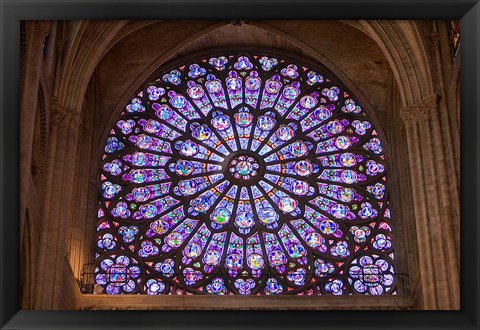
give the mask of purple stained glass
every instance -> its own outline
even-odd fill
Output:
[[[390,294],[395,292],[394,245],[388,196],[387,173],[383,144],[369,117],[353,94],[329,71],[320,65],[274,55],[238,54],[218,54],[203,58],[186,60],[184,65],[157,72],[156,79],[147,82],[125,106],[105,143],[101,166],[100,203],[95,244],[96,282],[109,294],[162,294],[309,295]]]

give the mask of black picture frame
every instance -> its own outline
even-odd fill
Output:
[[[1,72],[0,153],[0,208],[1,212],[0,245],[0,326],[4,329],[87,329],[106,328],[125,329],[189,329],[204,328],[235,329],[280,328],[291,329],[314,328],[343,329],[347,328],[404,329],[438,328],[447,329],[475,329],[479,327],[478,317],[479,277],[478,271],[479,243],[478,209],[479,205],[479,114],[480,46],[480,5],[477,0],[410,0],[374,1],[330,0],[326,1],[304,0],[223,1],[203,0],[178,1],[128,0],[121,1],[29,0],[24,1],[0,0],[1,47],[0,68]],[[461,235],[461,311],[455,311],[84,311],[33,311],[19,310],[20,297],[19,292],[19,162],[20,36],[20,20],[77,19],[461,19],[461,106]]]

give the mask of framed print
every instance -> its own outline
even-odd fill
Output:
[[[184,2],[20,2],[2,1],[2,122],[4,135],[2,142],[2,297],[1,324],[4,329],[43,328],[194,328],[215,327],[262,328],[419,328],[426,327],[475,328],[478,291],[477,207],[478,79],[479,4],[475,1],[454,2],[435,0],[424,2],[389,1],[381,6],[366,2],[249,2],[220,4],[208,1]]]

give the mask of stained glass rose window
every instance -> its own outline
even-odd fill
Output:
[[[134,293],[153,294],[231,294],[252,295],[303,294],[310,295],[387,294],[395,291],[393,243],[388,205],[387,170],[381,139],[368,116],[352,93],[325,68],[273,55],[242,53],[199,58],[161,71],[137,91],[122,111],[105,144],[101,170],[100,198],[96,244],[96,282],[109,294]]]

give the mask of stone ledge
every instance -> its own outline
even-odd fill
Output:
[[[368,296],[282,296],[275,297],[269,296],[212,296],[208,295],[196,296],[179,295],[171,296],[125,295],[112,296],[108,295],[83,294],[79,298],[79,308],[83,310],[167,310],[177,309],[184,310],[215,309],[225,310],[234,309],[269,310],[382,310],[413,309],[413,299],[408,296],[382,296],[378,297]]]

